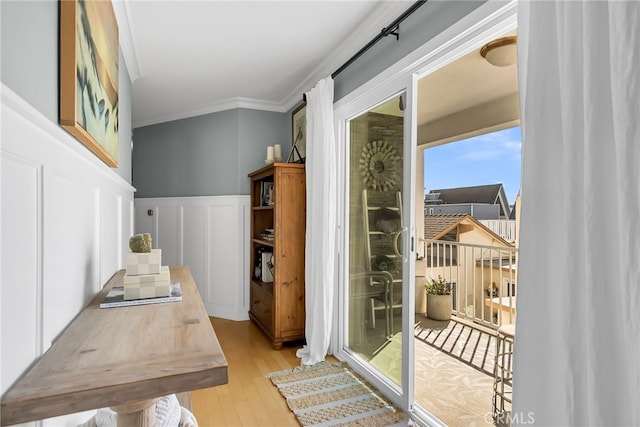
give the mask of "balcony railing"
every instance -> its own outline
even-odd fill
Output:
[[[515,220],[479,220],[479,222],[509,242],[516,242],[516,233],[517,233]]]
[[[452,297],[453,311],[456,315],[495,329],[504,324],[515,322],[517,286],[516,282],[517,262],[517,249],[512,247],[488,246],[437,240],[422,240],[425,266],[424,275],[426,279],[442,277],[452,284]]]

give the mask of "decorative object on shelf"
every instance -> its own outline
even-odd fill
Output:
[[[262,255],[262,282],[273,282],[274,272],[273,256],[273,252],[270,251],[266,252],[262,252],[261,257]]]
[[[274,187],[274,183],[270,181],[263,181],[261,183],[260,206],[270,206],[274,205],[275,200]]]
[[[119,39],[117,23],[111,1],[81,0],[60,1],[60,82],[59,119],[61,126],[69,132],[98,157],[108,165],[114,167],[118,167],[119,143]]]
[[[149,252],[144,252],[140,253],[136,252],[131,252],[127,254],[126,259],[127,275],[137,275],[158,274],[161,272],[162,254],[162,249],[153,249]]]
[[[124,297],[125,301],[169,296],[171,292],[170,272],[168,266],[162,266],[162,249],[152,249],[152,241],[150,233],[140,233],[131,237],[129,243],[132,252],[128,253],[126,259],[126,272],[123,279]]]
[[[274,147],[274,158],[276,162],[278,162],[282,161],[282,154],[281,145],[279,144],[275,144]]]
[[[272,242],[275,240],[274,229],[270,228],[265,228],[264,232],[260,234],[260,238],[268,242]]]
[[[159,274],[132,275],[128,273],[129,269],[127,265],[127,274],[123,277],[124,299],[126,300],[161,297],[170,296],[171,290],[170,271],[168,266],[162,266]]]
[[[141,233],[135,235],[130,238],[129,243],[130,250],[135,253],[150,253],[152,250],[152,239],[150,233]]]
[[[274,272],[273,253],[271,248],[265,247],[259,247],[256,251],[254,274],[254,279],[264,282],[273,282]]]
[[[401,230],[401,224],[402,224],[400,215],[398,211],[387,208],[380,208],[375,214],[375,226],[377,230],[386,233],[393,233],[397,232]]]
[[[363,181],[368,188],[379,191],[386,191],[393,190],[396,186],[399,180],[397,163],[400,161],[396,148],[391,144],[385,141],[371,141],[363,148],[359,164],[361,176]]]
[[[269,164],[274,163],[275,158],[274,151],[274,146],[268,146],[267,149],[267,155],[265,160],[265,164]]]
[[[263,263],[264,259],[263,254],[268,253],[272,255],[272,251],[271,248],[265,247],[258,247],[256,250],[254,272],[254,279],[261,281],[267,281],[263,279],[264,268]]]
[[[398,271],[395,263],[392,259],[387,256],[383,255],[377,255],[373,263],[374,270],[379,271],[386,271],[390,273],[394,273]]]
[[[450,320],[452,312],[452,288],[451,283],[446,281],[442,276],[438,275],[438,279],[429,279],[425,284],[425,288],[427,299],[427,317],[434,320]]]
[[[292,114],[292,146],[287,162],[292,163],[305,163],[306,153],[306,102],[298,107]]]

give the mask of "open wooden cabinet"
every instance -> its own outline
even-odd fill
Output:
[[[251,181],[251,219],[250,306],[249,317],[270,338],[274,349],[281,349],[284,342],[304,339],[305,325],[305,266],[306,184],[304,164],[282,163],[273,163],[249,174]]]

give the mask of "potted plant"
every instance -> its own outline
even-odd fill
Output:
[[[450,320],[452,312],[452,294],[451,283],[446,281],[444,278],[439,275],[436,280],[432,278],[426,281],[425,286],[427,301],[427,317],[434,320]]]

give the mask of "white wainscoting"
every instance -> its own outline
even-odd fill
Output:
[[[232,320],[248,320],[249,280],[249,233],[250,201],[248,195],[166,198],[136,198],[134,203],[135,207],[135,233],[151,233],[153,247],[162,249],[163,265],[189,265],[194,278],[209,315]]]
[[[124,266],[128,240],[133,231],[133,187],[93,155],[73,137],[45,117],[8,88],[2,84],[2,146],[0,154],[1,176],[1,230],[2,240],[0,302],[1,306],[1,394],[5,392],[34,361],[49,348],[54,339],[95,295],[115,272]],[[92,416],[92,411],[25,424],[62,427],[75,426]]]

